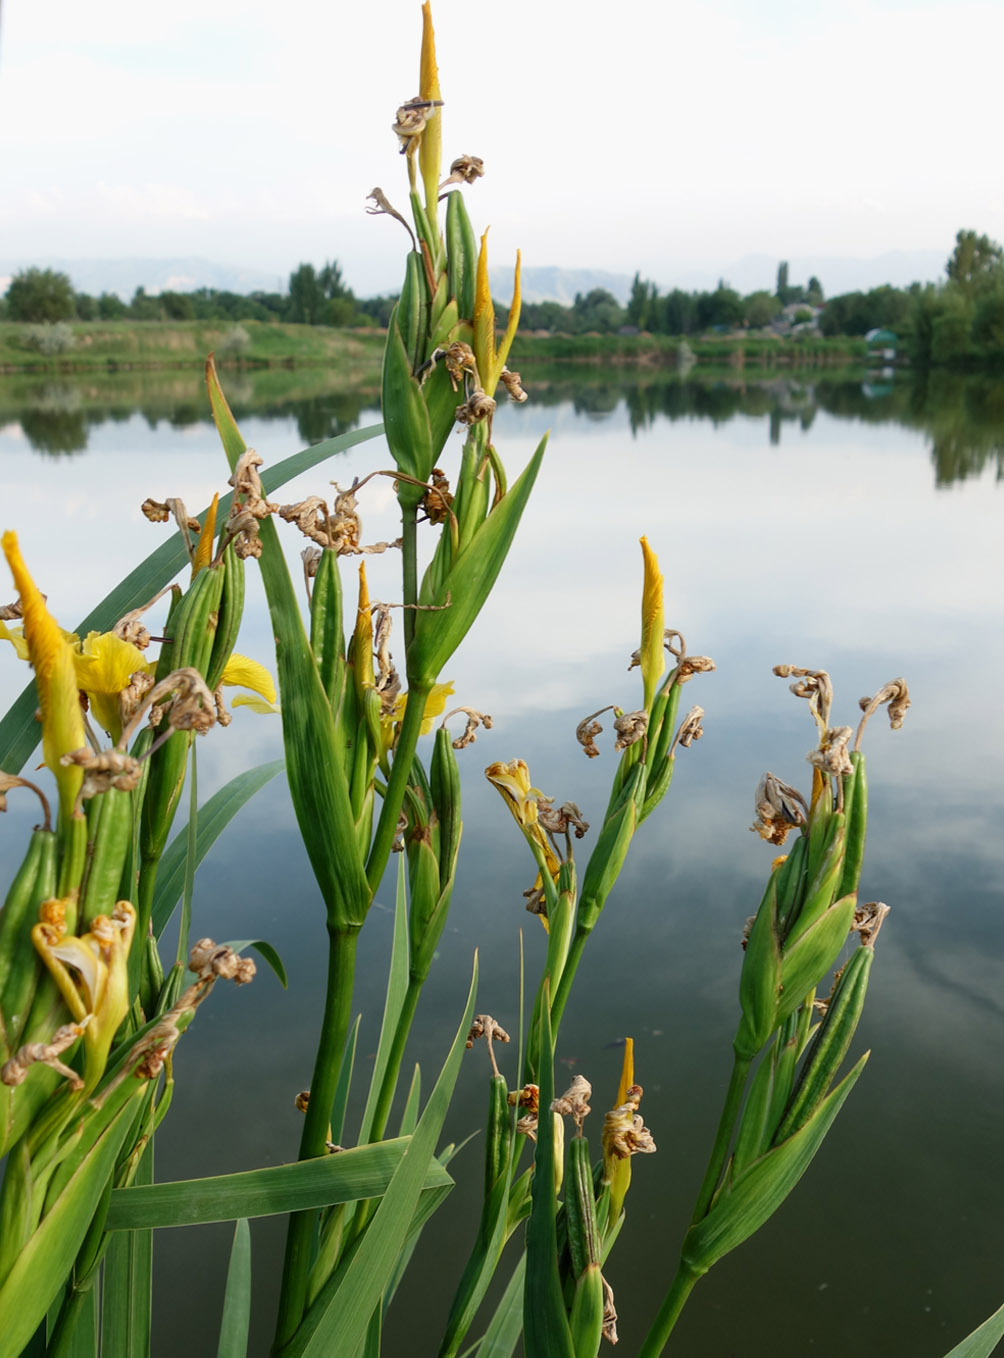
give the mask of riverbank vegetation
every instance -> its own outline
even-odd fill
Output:
[[[759,290],[743,297],[723,279],[713,291],[661,290],[636,273],[626,306],[601,287],[576,296],[571,306],[554,301],[523,303],[517,351],[541,360],[684,366],[691,361],[768,367],[842,364],[866,358],[867,336],[882,330],[884,355],[922,367],[995,368],[1004,365],[1004,250],[986,236],[966,229],[958,232],[943,283],[914,283],[905,289],[885,285],[826,298],[818,277],[804,285],[789,283],[787,262],[780,263],[774,291]],[[209,288],[149,295],[140,287],[128,303],[111,292],[97,297],[75,291],[66,274],[30,268],[15,276],[0,304],[0,371],[63,368],[154,366],[173,367],[200,362],[200,355],[212,349],[223,366],[369,364],[374,367],[396,297],[355,298],[335,261],[318,268],[303,262],[291,273],[287,292],[241,294]],[[499,307],[497,320],[505,327],[509,310]]]

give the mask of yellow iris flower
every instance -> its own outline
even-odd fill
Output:
[[[665,632],[663,594],[664,578],[659,568],[658,559],[643,536],[640,540],[643,554],[644,568],[640,662],[644,686],[644,706],[649,711],[665,666],[664,651],[664,636]]]
[[[78,937],[64,932],[64,902],[52,901],[42,907],[42,921],[31,930],[36,950],[55,981],[74,1021],[85,1025],[83,1035],[86,1064],[85,1086],[93,1088],[104,1069],[113,1037],[129,1008],[128,958],[136,921],[136,912],[128,901],[118,901],[111,917],[100,915],[93,920],[88,931]]]
[[[0,543],[12,573],[23,611],[23,635],[30,662],[34,669],[42,721],[43,759],[57,781],[61,816],[67,818],[72,814],[83,779],[83,770],[78,766],[62,767],[60,757],[85,745],[84,726],[74,667],[73,649],[48,611],[44,599],[25,565],[15,532],[5,532]]]
[[[472,346],[475,354],[477,370],[485,392],[489,397],[493,396],[516,334],[521,310],[521,256],[517,250],[514,280],[514,290],[505,332],[497,350],[495,340],[495,314],[490,291],[486,230],[481,239],[476,275]]]

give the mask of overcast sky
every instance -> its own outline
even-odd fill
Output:
[[[487,176],[467,192],[475,226],[492,225],[493,266],[522,249],[525,264],[591,267],[644,275],[666,285],[682,270],[720,267],[747,254],[873,256],[892,250],[949,249],[960,226],[1004,238],[1004,191],[999,154],[1000,54],[1004,47],[1004,5],[995,0],[638,0],[617,6],[589,0],[515,0],[493,7],[467,0],[434,3],[445,110],[444,153],[483,156]],[[390,128],[396,104],[418,92],[419,0],[380,0],[368,6],[319,0],[173,0],[160,6],[127,0],[6,0],[0,37],[0,257],[200,257],[287,274],[298,261],[336,258],[360,295],[397,287],[404,233],[389,219],[365,216],[364,199],[376,184],[403,207],[407,182]]]

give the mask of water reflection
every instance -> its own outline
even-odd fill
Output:
[[[803,786],[813,733],[805,710],[768,671],[777,661],[829,665],[837,685],[839,721],[852,721],[858,695],[903,672],[916,700],[902,733],[875,727],[870,744],[872,823],[863,892],[892,904],[859,1045],[873,1058],[815,1165],[776,1220],[699,1285],[672,1351],[749,1358],[937,1358],[1001,1301],[998,1256],[1004,1193],[999,1147],[1004,1115],[1001,912],[1004,726],[997,688],[1004,663],[997,451],[991,427],[1001,396],[983,383],[920,386],[811,381],[680,383],[633,373],[624,387],[603,373],[578,382],[562,372],[544,374],[526,407],[499,410],[498,443],[518,466],[549,424],[556,432],[500,588],[450,672],[460,698],[492,712],[496,727],[463,756],[465,838],[454,903],[409,1056],[434,1073],[457,1016],[474,946],[481,947],[484,1008],[508,1018],[518,990],[518,926],[524,923],[528,974],[535,977],[545,940],[521,907],[533,867],[480,770],[491,760],[527,757],[537,786],[597,818],[611,759],[585,760],[573,737],[578,719],[609,701],[631,701],[627,657],[637,641],[638,533],[657,543],[667,579],[668,621],[719,665],[692,699],[708,709],[706,738],[683,755],[664,809],[645,826],[584,962],[557,1054],[607,1092],[616,1084],[620,1036],[635,1033],[647,1116],[661,1151],[636,1169],[626,1228],[611,1261],[625,1353],[636,1352],[666,1282],[702,1169],[729,1066],[743,919],[756,907],[770,852],[749,833],[752,791],[765,767]],[[292,980],[288,994],[267,976],[248,991],[216,995],[179,1052],[176,1100],[157,1142],[160,1178],[188,1177],[274,1163],[294,1155],[299,1128],[290,1095],[307,1083],[323,960],[319,900],[279,781],[233,825],[196,878],[198,931],[218,937],[266,937],[281,950]],[[52,467],[4,439],[5,511],[16,524],[40,524],[37,560],[55,516],[61,531],[49,562],[57,613],[70,622],[136,558],[150,548],[150,526],[128,520],[149,486],[204,504],[221,479],[219,447],[194,383],[163,374],[135,404],[104,390],[80,399],[94,464]],[[458,1188],[430,1226],[387,1325],[385,1352],[430,1355],[476,1220],[480,1172],[477,1140],[455,1163]],[[159,1234],[156,1354],[213,1353],[215,1341],[192,1349],[191,1314],[218,1315],[227,1230]],[[351,418],[318,387],[293,396],[240,375],[226,383],[247,438],[274,460],[305,441],[303,420]],[[280,753],[278,724],[243,713],[200,751],[200,788],[206,797],[229,775]],[[356,1006],[365,1014],[360,1062],[374,1051],[391,916],[377,906],[364,930]],[[256,1348],[264,1357],[282,1244],[275,1224],[254,1225]],[[462,1140],[481,1119],[486,1092],[482,1070],[465,1065],[447,1134]],[[267,660],[271,632],[252,571],[250,617],[240,649]],[[309,490],[383,464],[371,445],[319,470]],[[371,483],[366,537],[392,537],[390,485]],[[374,596],[393,599],[392,562],[372,558]],[[948,409],[969,428],[947,452]],[[89,519],[88,486],[96,483],[110,503]],[[117,427],[85,420],[102,401]],[[80,551],[92,522],[102,550]]]
[[[894,382],[869,378],[775,376],[764,381],[748,375],[672,378],[632,370],[600,371],[565,367],[538,370],[533,383],[533,402],[539,409],[569,404],[576,415],[602,421],[624,404],[635,436],[659,420],[705,420],[716,426],[741,417],[766,419],[770,445],[780,445],[786,426],[807,433],[820,410],[843,420],[899,425],[921,431],[930,442],[936,485],[947,486],[992,468],[998,479],[1004,476],[1004,380],[941,373],[898,375]],[[137,373],[79,379],[0,378],[0,426],[16,422],[33,450],[55,457],[84,452],[93,428],[140,413],[153,430],[163,423],[181,430],[205,421],[206,403],[201,380],[188,373]],[[267,422],[294,418],[302,444],[312,444],[355,427],[364,408],[372,407],[378,390],[376,381],[345,386],[337,375],[317,369],[230,371],[224,376],[230,402],[238,418],[251,414]]]
[[[0,426],[18,424],[31,449],[49,456],[62,456],[85,452],[94,430],[110,422],[123,423],[139,413],[152,431],[163,425],[180,431],[205,423],[207,410],[205,388],[198,376],[188,373],[141,372],[98,376],[86,379],[22,377],[0,379]],[[380,386],[374,380],[348,385],[333,379],[330,372],[314,369],[226,372],[224,379],[230,404],[238,418],[251,414],[265,422],[294,419],[302,447],[355,428],[363,410],[372,407]]]

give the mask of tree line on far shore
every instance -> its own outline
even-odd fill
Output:
[[[787,262],[779,266],[775,291],[760,290],[743,296],[721,279],[715,291],[660,290],[636,273],[626,307],[603,288],[577,295],[570,307],[551,301],[523,304],[521,330],[573,335],[635,331],[682,337],[700,334],[812,330],[826,337],[862,336],[874,329],[892,330],[914,363],[957,364],[1004,361],[1004,251],[998,243],[971,230],[959,230],[943,283],[915,283],[904,289],[887,285],[825,299],[821,283],[814,276],[803,286],[789,282]],[[0,319],[46,324],[75,320],[278,321],[347,328],[386,326],[396,298],[391,295],[359,300],[346,284],[337,261],[318,268],[303,262],[290,276],[287,292],[241,294],[207,287],[188,292],[164,291],[152,296],[139,287],[129,303],[108,291],[97,297],[75,291],[67,274],[29,268],[14,277],[0,305]],[[506,308],[498,308],[498,321],[504,325]]]

